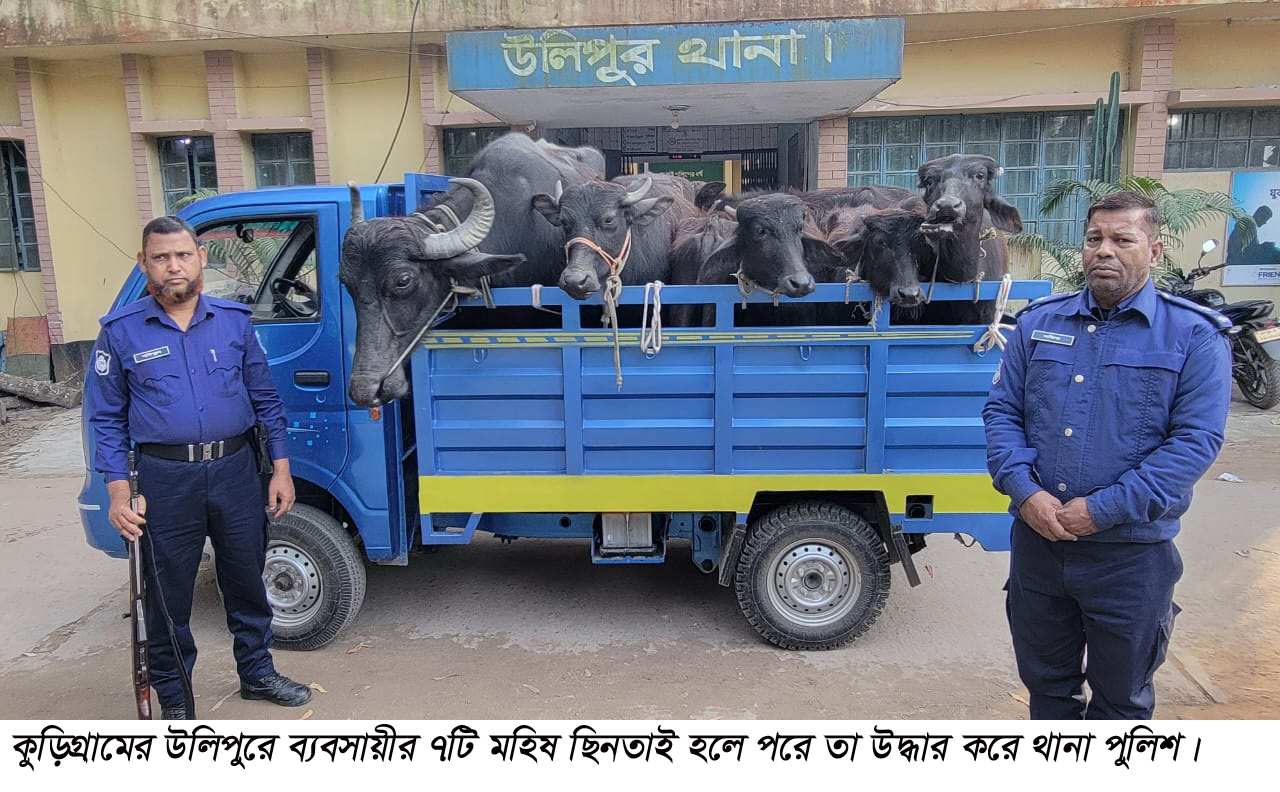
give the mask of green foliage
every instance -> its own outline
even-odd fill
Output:
[[[1164,257],[1153,276],[1159,281],[1176,268],[1175,254],[1183,248],[1183,236],[1192,229],[1222,218],[1234,220],[1250,242],[1256,237],[1256,227],[1252,217],[1237,206],[1228,194],[1191,188],[1170,191],[1159,180],[1125,174],[1115,181],[1092,179],[1082,181],[1069,179],[1056,181],[1047,187],[1042,198],[1041,213],[1047,215],[1079,195],[1089,204],[1107,194],[1118,191],[1132,191],[1148,196],[1156,203],[1162,218],[1161,238],[1164,243]],[[1084,284],[1080,245],[1049,240],[1035,233],[1024,232],[1011,236],[1008,241],[1012,249],[1022,254],[1038,257],[1041,264],[1039,277],[1052,280],[1055,291],[1079,290]]]

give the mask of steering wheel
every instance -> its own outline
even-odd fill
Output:
[[[271,287],[274,304],[285,313],[291,317],[305,319],[314,317],[318,312],[318,307],[315,291],[305,283],[294,278],[277,277],[272,280]],[[289,297],[290,292],[297,296],[295,300]]]

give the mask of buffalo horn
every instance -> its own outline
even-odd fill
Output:
[[[436,260],[452,258],[479,245],[485,238],[492,227],[495,216],[495,206],[492,196],[484,185],[476,180],[464,178],[454,178],[452,182],[469,190],[473,196],[473,206],[467,217],[458,227],[448,231],[427,236],[422,242],[425,258]]]
[[[558,207],[563,193],[563,186],[561,181],[557,179],[553,196],[553,201]]]
[[[351,214],[351,224],[354,225],[364,221],[364,215],[361,195],[357,183],[352,180],[347,183],[350,192]]]
[[[736,208],[728,205],[720,206],[721,211],[732,220],[737,221]]]
[[[633,205],[645,197],[652,187],[652,178],[646,175],[630,190],[626,192],[621,203],[622,206],[629,206]]]

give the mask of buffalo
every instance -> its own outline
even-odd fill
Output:
[[[917,171],[927,212],[920,243],[916,247],[921,269],[921,280],[927,282],[971,283],[1000,280],[1008,270],[1009,258],[1008,247],[999,231],[1016,232],[1023,230],[1019,211],[997,193],[994,182],[1003,170],[993,158],[981,155],[954,154],[926,162]],[[925,310],[921,321],[932,324],[987,324],[995,318],[994,301],[972,303],[948,301],[930,304]]]

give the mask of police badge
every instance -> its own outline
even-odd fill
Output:
[[[101,376],[106,376],[110,370],[110,354],[98,349],[95,354],[94,369],[95,373]]]

